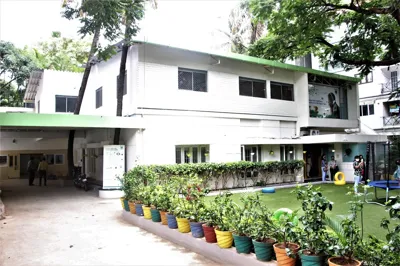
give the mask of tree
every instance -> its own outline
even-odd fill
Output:
[[[339,0],[271,0],[263,1],[251,0],[250,5],[253,13],[257,18],[268,20],[268,34],[257,42],[250,48],[249,53],[254,56],[275,60],[293,59],[311,53],[318,56],[324,66],[340,66],[347,70],[358,67],[364,76],[369,73],[374,66],[389,66],[400,62],[400,0],[349,0],[345,1]]]
[[[105,1],[91,0],[85,0],[79,1],[65,0],[63,6],[64,10],[62,15],[68,19],[79,19],[81,26],[77,33],[81,34],[84,37],[88,35],[93,35],[92,43],[83,75],[81,84],[74,112],[74,115],[79,115],[91,68],[92,64],[95,63],[95,53],[99,59],[106,60],[114,54],[114,46],[108,46],[103,50],[99,44],[100,32],[108,41],[113,41],[120,35],[121,31],[120,25],[121,19],[121,15],[129,3],[125,0],[118,1],[116,0]],[[70,130],[68,140],[68,168],[69,176],[73,176],[73,171],[74,167],[73,160],[73,147],[75,132],[74,130]]]
[[[37,68],[35,61],[24,51],[15,47],[11,42],[0,41],[0,101],[2,106],[21,106],[23,102],[23,95],[26,85],[26,83],[29,78],[32,71]]]
[[[122,116],[123,102],[123,93],[126,76],[126,64],[128,52],[130,46],[132,42],[132,37],[136,35],[139,29],[137,25],[137,21],[142,19],[144,15],[144,0],[134,0],[131,5],[127,6],[123,19],[125,26],[124,38],[122,42],[121,58],[120,62],[119,77],[117,83],[117,103],[116,116]],[[115,146],[119,144],[121,128],[115,128],[114,133],[114,138],[113,142]],[[154,6],[156,5],[156,2],[153,2]]]
[[[86,39],[79,40],[63,37],[60,32],[52,32],[51,37],[47,40],[39,43],[30,49],[26,48],[34,57],[42,69],[52,69],[60,71],[83,72],[84,70],[83,66],[86,62],[90,48],[90,42]]]
[[[252,15],[250,8],[250,4],[249,0],[243,0],[239,6],[231,10],[228,22],[229,32],[221,31],[229,39],[228,42],[224,43],[223,46],[229,45],[231,52],[236,53],[243,54],[247,53],[248,46],[253,44],[261,37],[265,28],[265,23],[261,20]]]

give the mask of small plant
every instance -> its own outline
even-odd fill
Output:
[[[276,230],[274,234],[274,237],[280,242],[282,247],[286,249],[288,255],[292,257],[296,256],[294,255],[289,247],[290,247],[289,243],[292,242],[297,242],[298,238],[298,231],[295,225],[294,220],[296,219],[297,211],[293,211],[295,212],[284,214],[286,215],[281,215],[278,221],[274,221],[275,226]]]
[[[151,186],[143,186],[139,192],[138,194],[138,198],[141,203],[145,206],[150,207],[153,201],[153,187]]]
[[[255,222],[254,217],[254,211],[256,206],[259,202],[259,196],[257,195],[254,196],[252,195],[241,196],[240,200],[243,205],[242,207],[237,205],[236,204],[232,206],[232,210],[230,213],[231,227],[231,231],[237,235],[242,236],[251,236],[251,225]]]
[[[303,229],[299,237],[301,245],[303,249],[303,254],[308,255],[321,255],[328,250],[330,239],[329,235],[326,230],[326,226],[325,217],[326,219],[325,211],[332,210],[333,203],[329,201],[326,197],[324,197],[320,191],[320,188],[316,188],[310,185],[306,187],[298,186],[292,193],[296,194],[298,200],[302,200],[302,209],[304,213],[299,219],[303,225]]]
[[[255,240],[259,242],[264,242],[275,243],[275,239],[272,237],[277,230],[277,226],[272,219],[272,214],[268,208],[259,201],[259,196],[257,195],[255,206],[258,211],[253,212],[254,222],[250,226],[250,236]]]
[[[214,201],[211,204],[211,208],[214,210],[215,214],[215,221],[217,226],[216,230],[217,229],[220,231],[229,231],[231,227],[231,221],[230,219],[231,215],[235,210],[234,204],[231,198],[232,194],[233,193],[227,192],[224,193],[219,195],[215,197]]]
[[[200,185],[201,184],[201,180],[197,178],[193,178],[189,183],[186,191],[184,191],[183,195],[185,198],[188,204],[188,219],[193,222],[199,222],[201,219],[203,212],[204,214],[205,208],[204,197],[208,194],[209,190],[207,189],[202,189]]]

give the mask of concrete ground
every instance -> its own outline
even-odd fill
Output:
[[[106,200],[98,198],[95,191],[84,192],[73,187],[50,186],[46,187],[30,187],[26,186],[2,187],[2,198],[5,205],[7,218],[0,221],[0,266],[44,265],[217,265],[213,261],[164,240],[152,234],[131,225],[123,221],[121,215],[121,206],[119,200]]]

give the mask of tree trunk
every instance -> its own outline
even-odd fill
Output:
[[[98,28],[94,34],[90,51],[83,76],[78,96],[74,112],[74,115],[79,115],[84,95],[88,81],[90,73],[92,61],[94,56],[99,39],[100,33],[100,28]],[[75,130],[70,130],[68,140],[68,155],[67,153],[68,161],[68,171],[69,177],[73,177],[74,164],[73,159],[73,146],[74,142]]]
[[[117,84],[117,105],[116,116],[122,116],[123,102],[123,94],[125,81],[126,77],[125,72],[126,74],[126,64],[129,46],[127,42],[127,38],[125,38],[122,48],[121,60],[120,63],[119,78]],[[114,142],[113,140],[114,145],[118,145],[119,144],[121,128],[115,128],[114,133]],[[125,36],[127,36],[127,32],[125,32]]]

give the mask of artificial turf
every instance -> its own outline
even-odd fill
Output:
[[[352,185],[338,186],[331,184],[325,184],[323,185],[316,185],[317,187],[321,187],[321,193],[334,203],[332,211],[327,210],[327,215],[328,215],[334,218],[340,215],[349,215],[349,205],[347,202],[353,198],[345,193],[349,192],[349,187],[353,187]],[[374,204],[364,204],[364,210],[363,214],[364,218],[364,239],[369,235],[367,234],[373,235],[381,239],[385,239],[386,231],[380,227],[380,223],[383,217],[389,218],[388,214],[385,209],[385,207]],[[291,193],[295,188],[286,188],[284,189],[277,189],[275,193],[271,194],[264,194],[260,192],[251,192],[254,193],[259,193],[261,201],[268,206],[271,211],[274,211],[280,208],[288,208],[292,210],[296,210],[301,208],[300,203],[296,198],[295,194]],[[248,193],[238,193],[232,195],[232,199],[237,203],[240,204],[240,197],[244,194],[250,194]],[[381,189],[377,189],[378,197],[385,197],[385,191]],[[400,192],[399,190],[390,191],[390,195],[398,195]],[[369,195],[369,198],[374,198],[374,195]],[[302,211],[300,210],[298,215],[302,215]],[[358,222],[361,222],[359,214]],[[372,188],[368,191],[373,192]]]

